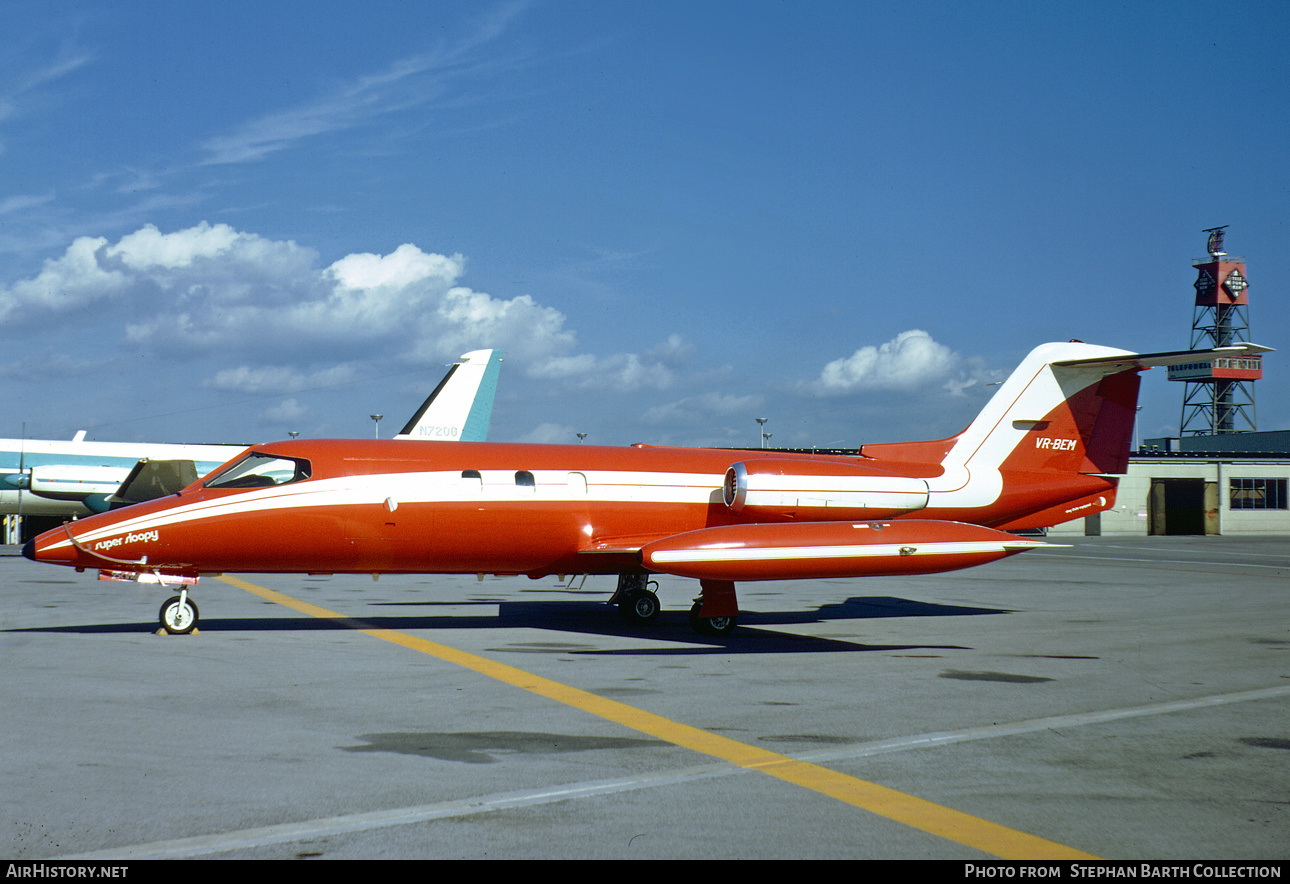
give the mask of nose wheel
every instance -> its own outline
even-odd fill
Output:
[[[199,612],[195,603],[184,592],[180,596],[176,596],[166,601],[160,608],[159,619],[162,627],[170,634],[190,634],[196,626],[199,618]]]

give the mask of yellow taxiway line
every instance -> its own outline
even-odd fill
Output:
[[[221,576],[219,580],[312,617],[330,620],[375,637],[465,668],[513,686],[584,711],[645,734],[811,790],[903,824],[1004,859],[1025,860],[1098,859],[1094,855],[924,800],[895,790],[712,733],[470,653],[393,630],[374,628],[366,623],[231,576]]]

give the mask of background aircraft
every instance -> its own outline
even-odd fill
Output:
[[[24,439],[0,439],[0,513],[34,516],[83,516],[93,512],[84,502],[92,497],[104,501],[116,491],[140,459],[189,461],[203,475],[246,449],[246,445],[215,444],[211,445],[105,442],[85,441],[85,431],[79,431],[71,441]]]
[[[202,572],[365,573],[618,574],[615,600],[625,618],[648,622],[658,614],[658,601],[645,582],[651,572],[697,578],[702,591],[690,614],[697,632],[722,635],[733,629],[738,615],[735,581],[936,573],[993,561],[1044,544],[1006,532],[1052,525],[1113,507],[1119,474],[1128,466],[1141,370],[1212,356],[1260,352],[1258,345],[1143,355],[1072,341],[1041,346],[1030,353],[963,433],[940,441],[867,445],[850,455],[796,454],[782,451],[468,443],[410,448],[396,441],[298,440],[256,446],[206,480],[175,495],[45,532],[23,548],[27,558],[185,587],[162,607],[161,624],[171,632],[189,631],[198,617],[187,590]]]
[[[118,503],[134,503],[174,493],[244,451],[248,445],[127,443],[86,441],[82,430],[70,441],[23,439],[0,440],[0,515],[78,517],[104,511]],[[445,441],[484,441],[487,435],[503,351],[490,349],[468,352],[456,361],[396,438]],[[129,479],[130,489],[122,488]]]

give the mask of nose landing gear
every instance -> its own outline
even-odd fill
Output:
[[[189,634],[195,629],[200,615],[196,604],[188,596],[186,590],[181,590],[181,594],[166,601],[160,608],[159,619],[162,627],[168,634]]]

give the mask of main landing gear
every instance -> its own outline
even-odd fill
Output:
[[[701,594],[695,601],[689,615],[691,627],[700,635],[711,637],[725,637],[732,633],[737,624],[738,608],[734,582],[730,581],[701,580]]]
[[[617,589],[610,601],[616,604],[623,619],[630,623],[646,625],[656,620],[661,609],[659,599],[651,587],[657,587],[657,583],[648,580],[648,574],[620,574]]]
[[[181,594],[166,601],[161,607],[159,614],[159,619],[162,627],[170,634],[190,634],[196,626],[200,615],[196,604],[188,597],[187,590],[181,590]]]
[[[699,634],[706,637],[722,637],[730,635],[737,625],[738,608],[734,582],[702,580],[700,593],[689,613],[690,626]],[[618,587],[609,602],[617,605],[621,616],[629,623],[645,625],[655,622],[661,609],[659,600],[653,589],[658,584],[648,579],[648,574],[619,574]]]

